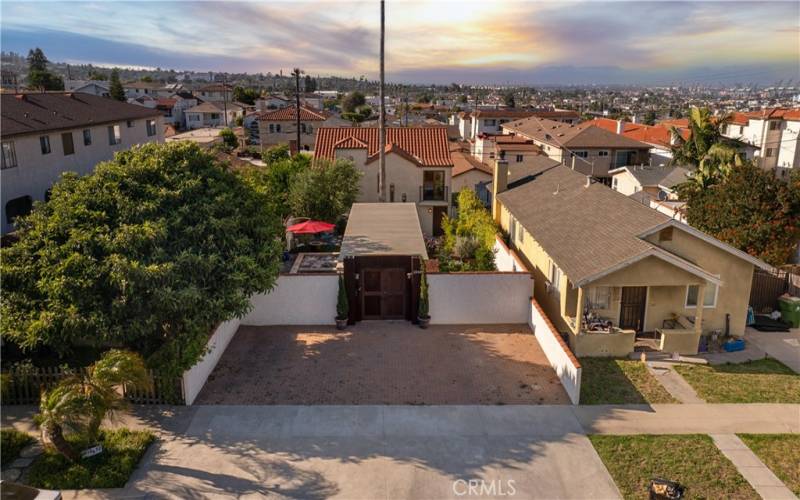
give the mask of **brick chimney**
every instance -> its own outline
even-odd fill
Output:
[[[495,221],[499,223],[500,221],[500,204],[497,199],[497,195],[507,190],[508,184],[508,161],[504,159],[497,159],[496,162],[493,174],[492,195],[492,215]]]

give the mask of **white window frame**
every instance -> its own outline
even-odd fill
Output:
[[[560,297],[560,283],[562,275],[562,272],[558,266],[551,260],[549,260],[549,264],[548,275],[547,277],[549,282],[548,291],[553,295]]]
[[[516,162],[518,163],[523,162],[524,157],[523,156],[522,154],[517,154],[516,157]]]
[[[590,309],[599,309],[606,310],[610,309],[611,303],[611,286],[595,286],[588,290],[587,298],[588,304]],[[605,290],[604,302],[601,304],[599,300],[601,294],[597,292],[602,289]]]
[[[15,149],[15,145],[14,141],[2,141],[2,169],[16,168],[18,165]]]
[[[607,150],[601,150],[597,152],[597,156],[600,157],[608,157],[609,155],[609,151]]]
[[[580,151],[575,151],[574,150],[573,155],[584,159],[588,158],[589,152],[584,150]]]
[[[714,293],[713,302],[710,306],[705,304],[705,296],[702,298],[703,302],[703,309],[712,309],[716,308],[718,299],[719,287],[715,284],[706,282],[706,292],[709,288],[707,287],[714,287]],[[685,295],[685,308],[690,309],[697,309],[697,304],[691,305],[688,303],[689,291],[691,287],[699,287],[699,285],[687,285]],[[698,294],[698,300],[700,300],[699,293]]]
[[[113,146],[121,144],[121,128],[118,124],[116,125],[111,125],[107,127],[108,132],[109,144],[111,146]]]
[[[51,153],[52,149],[49,137],[49,135],[43,135],[39,137],[40,147],[40,151],[42,155],[46,155]]]

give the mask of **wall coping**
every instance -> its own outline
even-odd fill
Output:
[[[535,298],[531,298],[531,305],[536,308],[536,309],[544,320],[546,324],[550,329],[552,333],[567,355],[573,365],[576,369],[580,369],[581,367],[580,363],[564,340],[563,339],[549,318],[545,313]]]
[[[446,272],[436,271],[434,272],[426,272],[426,275],[449,275],[453,276],[464,275],[512,275],[517,276],[528,275],[529,279],[533,279],[533,276],[526,272],[520,271],[515,272],[513,271],[473,271],[451,272]]]

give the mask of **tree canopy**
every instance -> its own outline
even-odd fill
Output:
[[[239,102],[251,105],[255,105],[255,100],[260,97],[259,91],[253,88],[247,87],[236,86],[233,90],[233,101]]]
[[[61,77],[49,71],[47,67],[48,61],[41,48],[30,49],[27,60],[29,66],[27,79],[29,87],[50,91],[64,89],[64,83]]]
[[[776,178],[773,173],[762,169],[749,162],[731,165],[726,174],[711,185],[702,187],[690,182],[679,187],[681,198],[686,201],[686,216],[689,224],[735,247],[774,265],[786,264],[800,239],[800,174],[796,173],[787,182]]]
[[[282,228],[267,199],[193,143],[162,144],[149,144],[118,153],[113,160],[99,164],[93,174],[83,177],[68,173],[53,188],[49,202],[36,204],[31,214],[19,219],[19,241],[0,250],[4,292],[0,298],[0,326],[3,338],[25,349],[48,346],[64,355],[81,345],[124,348],[140,353],[152,368],[175,376],[193,365],[203,355],[210,331],[220,322],[247,313],[251,294],[272,288],[278,272]]]
[[[111,73],[110,78],[109,93],[111,98],[120,101],[126,101],[126,97],[124,89],[120,81],[119,74],[119,70],[116,68],[114,68]]]
[[[359,181],[361,173],[350,160],[340,159],[335,161],[317,160],[308,168],[301,171],[293,177],[289,191],[288,199],[292,215],[335,223],[338,218],[348,212],[358,195],[359,191]]]
[[[346,113],[353,113],[360,107],[366,105],[365,95],[358,91],[354,91],[349,93],[342,98],[341,103],[342,111]]]
[[[286,220],[292,213],[289,201],[289,192],[296,176],[301,172],[309,168],[311,160],[308,156],[301,154],[289,157],[288,146],[280,145],[268,149],[262,156],[262,160],[267,164],[267,168],[252,167],[242,172],[243,179],[254,189],[265,196],[269,201],[275,214],[282,220]]]

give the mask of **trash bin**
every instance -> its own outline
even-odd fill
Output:
[[[649,500],[675,500],[683,498],[686,488],[680,484],[676,482],[658,478],[651,479],[649,490]]]
[[[795,328],[800,327],[800,298],[789,296],[781,296],[778,300],[782,320],[791,324]]]

